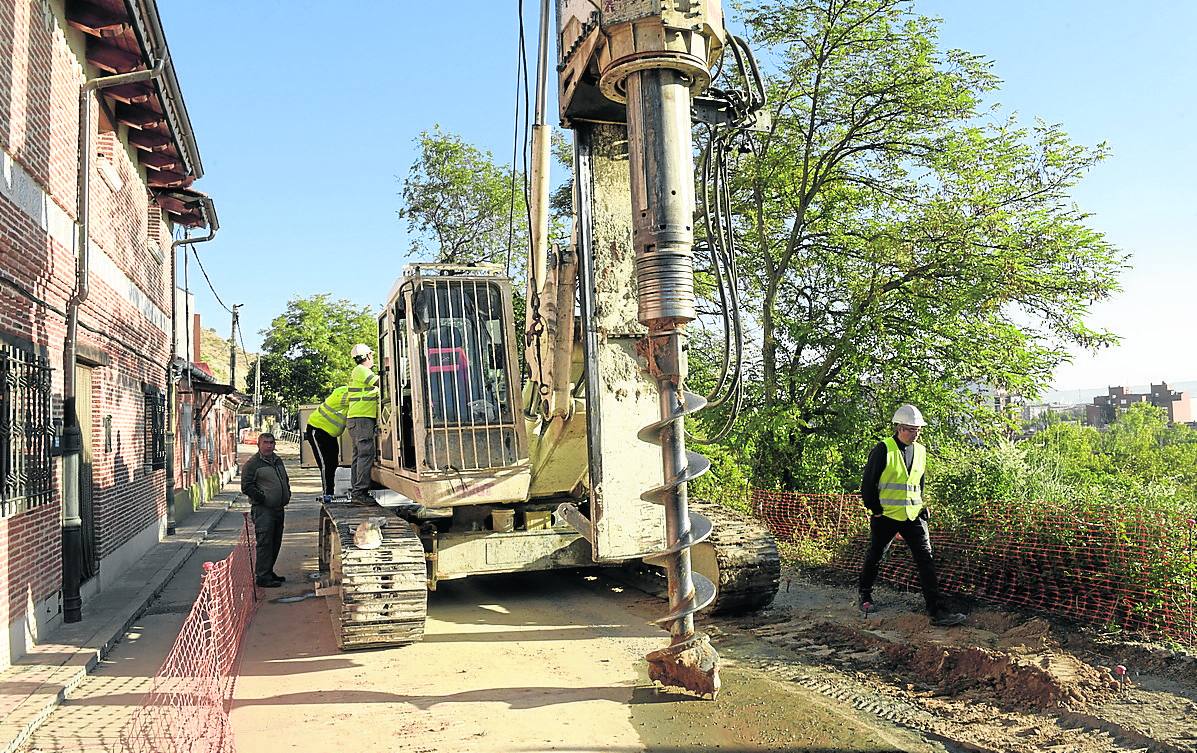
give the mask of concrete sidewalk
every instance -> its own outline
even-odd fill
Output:
[[[119,583],[84,604],[82,622],[62,625],[50,635],[47,642],[38,646],[0,674],[0,753],[11,753],[21,747],[38,727],[88,675],[125,635],[128,630],[197,550],[221,520],[239,493],[235,480],[211,501],[189,516],[172,537],[157,544],[120,577]],[[197,580],[191,598],[199,592]]]

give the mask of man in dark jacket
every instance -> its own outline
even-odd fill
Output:
[[[942,609],[929,535],[928,514],[923,502],[923,494],[926,466],[926,449],[916,441],[925,422],[917,407],[907,404],[898,409],[893,418],[894,434],[876,445],[871,451],[862,476],[861,491],[864,503],[870,513],[870,542],[860,575],[858,605],[866,614],[875,608],[872,591],[881,561],[896,535],[900,533],[910,550],[916,565],[927,610],[936,626],[949,626],[963,623],[965,616]]]
[[[251,499],[251,514],[256,533],[256,552],[255,575],[257,586],[271,588],[280,586],[286,579],[272,571],[281,547],[284,527],[285,508],[291,496],[288,476],[282,459],[274,452],[276,439],[272,433],[261,433],[258,439],[258,451],[246,462],[241,470],[241,490]]]

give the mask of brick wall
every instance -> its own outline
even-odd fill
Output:
[[[97,554],[102,559],[165,515],[165,472],[146,470],[143,391],[146,384],[165,390],[165,367],[169,352],[169,250],[171,232],[151,202],[141,169],[124,141],[124,126],[94,134],[90,200],[91,273],[89,298],[81,309],[80,321],[103,334],[80,329],[79,343],[104,353],[107,363],[93,369],[90,440]],[[19,338],[45,350],[54,369],[53,390],[56,415],[61,416],[64,321],[51,307],[64,311],[73,286],[79,91],[82,81],[83,37],[65,24],[60,0],[0,0],[0,149],[5,168],[0,174],[0,275],[23,286],[50,305],[36,304],[0,283],[0,335]],[[11,624],[33,604],[55,597],[61,585],[59,516],[61,483],[56,483],[52,503],[0,520],[0,627]],[[111,415],[111,448],[105,446],[105,419]],[[93,98],[98,128],[108,129]]]
[[[178,414],[180,423],[175,436],[175,454],[176,490],[184,491],[192,484],[201,482],[205,478],[220,473],[237,463],[236,421],[235,408],[227,399],[217,397],[196,431],[193,418],[188,428],[183,425],[185,415],[194,416],[205,398],[197,396],[194,401],[189,393],[177,393],[179,407]],[[189,465],[185,466],[187,442],[191,442]]]

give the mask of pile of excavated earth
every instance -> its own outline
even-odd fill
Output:
[[[1078,753],[1117,751],[1197,752],[1197,655],[1184,649],[1122,640],[1074,625],[1054,624],[1039,616],[974,605],[966,625],[947,629],[930,626],[918,594],[879,590],[876,595],[883,604],[879,611],[864,617],[854,606],[852,585],[808,578],[788,568],[782,576],[782,589],[772,607],[748,618],[716,620],[714,626],[720,652],[917,732],[951,750],[1007,752],[1056,751]]]

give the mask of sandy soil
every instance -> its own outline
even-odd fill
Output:
[[[232,715],[239,752],[286,750],[321,751],[343,748],[349,741],[353,751],[585,751],[832,750],[853,751],[936,750],[887,722],[872,719],[791,683],[772,682],[758,670],[728,662],[723,671],[724,689],[715,703],[655,691],[645,678],[644,654],[665,644],[665,634],[647,621],[661,607],[657,600],[590,573],[497,576],[443,584],[432,597],[426,637],[422,643],[394,649],[339,653],[333,642],[329,615],[322,599],[288,600],[308,590],[300,577],[315,564],[299,555],[309,547],[287,540],[292,552],[281,571],[289,580],[280,597],[262,605],[248,637]]]
[[[930,627],[918,595],[886,591],[875,594],[886,604],[879,613],[864,618],[851,604],[852,589],[809,580],[790,570],[783,578],[783,590],[772,608],[751,618],[723,622],[722,651],[757,668],[940,741],[950,749],[974,751],[1067,751],[1071,753],[1106,751],[1197,751],[1197,661],[1193,655],[1156,646],[1122,642],[1032,616],[991,609],[975,609],[965,627],[943,629]],[[1129,670],[1124,682],[1116,681],[1113,668],[1121,664]]]
[[[309,576],[316,570],[316,510],[307,473],[292,473],[298,497],[288,509],[287,528],[279,572],[289,579],[258,611],[247,638],[232,713],[238,751],[417,751],[423,753],[458,751],[837,751],[869,753],[942,750],[888,721],[868,716],[792,682],[777,682],[755,668],[729,660],[723,668],[724,689],[715,703],[656,691],[647,680],[644,654],[667,643],[667,635],[649,622],[663,607],[658,600],[593,572],[493,576],[443,583],[431,596],[425,640],[407,647],[343,653],[336,650],[325,600],[312,596]]]
[[[525,751],[781,751],[886,753],[892,751],[1197,751],[1197,694],[1193,662],[1156,647],[1113,644],[1077,633],[1069,634],[1038,619],[997,611],[975,611],[967,628],[933,629],[917,610],[918,595],[878,592],[890,604],[882,613],[864,620],[851,604],[851,589],[806,580],[789,570],[775,606],[749,618],[705,620],[722,657],[723,689],[717,701],[702,701],[657,691],[647,682],[643,655],[665,643],[665,634],[648,622],[662,611],[662,602],[596,571],[483,577],[441,584],[431,598],[426,638],[419,644],[392,649],[341,653],[335,648],[326,604],[313,596],[310,575],[316,570],[314,479],[298,470],[294,475],[298,499],[290,506],[280,572],[289,579],[260,610],[250,628],[232,713],[238,751],[415,751],[422,753]],[[1130,681],[1117,684],[1109,669],[1120,662],[1130,668]]]

